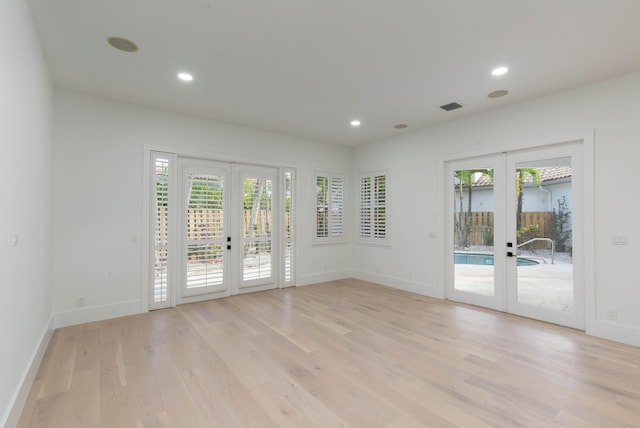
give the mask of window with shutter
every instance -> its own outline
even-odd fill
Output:
[[[294,226],[293,222],[294,218],[293,212],[294,190],[294,180],[295,178],[293,169],[284,169],[284,211],[285,215],[284,222],[284,238],[285,244],[284,249],[285,253],[284,258],[284,286],[290,286],[295,284],[294,279]]]
[[[187,209],[185,216],[186,256],[186,290],[208,287],[224,286],[224,278],[223,261],[225,253],[226,238],[224,224],[224,176],[198,173],[187,173],[185,178],[188,186]]]
[[[168,211],[169,193],[169,172],[170,164],[169,159],[161,157],[161,155],[155,155],[153,161],[153,188],[154,186],[153,199],[152,221],[153,227],[153,287],[151,299],[151,307],[162,307],[169,303],[168,247],[168,223],[169,215]]]
[[[340,241],[344,239],[344,179],[342,175],[326,173],[316,173],[316,241],[320,242],[335,241]]]
[[[382,243],[386,242],[387,236],[387,208],[386,189],[387,177],[385,172],[379,172],[377,173],[360,175],[359,186],[359,227],[358,240],[362,242],[375,242]]]

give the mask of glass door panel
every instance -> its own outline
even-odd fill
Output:
[[[226,195],[227,170],[216,166],[212,163],[195,165],[183,164],[183,223],[182,232],[184,237],[182,257],[183,268],[182,297],[216,293],[229,293],[229,288],[226,273],[226,267],[228,263],[228,257],[226,249],[228,232],[225,222],[225,210],[228,199]]]
[[[576,328],[584,328],[584,292],[581,279],[582,265],[582,184],[583,172],[580,142],[558,145],[448,162],[446,171],[448,201],[449,259],[447,263],[447,298]]]
[[[500,174],[496,175],[497,167],[501,160],[500,155],[471,161],[461,161],[449,164],[448,175],[450,198],[450,205],[453,209],[451,219],[451,258],[453,269],[452,288],[449,294],[455,300],[500,309],[504,307],[504,295],[497,286],[497,280],[502,277],[499,269],[504,266],[504,262],[495,256],[496,238],[500,239],[503,235],[496,226],[501,218],[501,212],[495,209],[503,204],[495,190],[496,179],[500,183]]]
[[[574,157],[570,146],[511,154],[506,158],[511,187],[507,190],[510,203],[508,226],[509,241],[515,244],[517,250],[512,252],[515,257],[508,257],[507,266],[509,311],[515,313],[559,324],[578,327],[580,318],[576,315],[576,285],[574,279],[573,243],[574,215],[577,206],[574,194]]]
[[[278,209],[276,188],[278,171],[271,168],[244,166],[238,166],[239,181],[242,185],[240,206],[241,228],[241,264],[239,289],[251,288],[251,291],[255,291],[255,286],[261,289],[274,288],[278,285],[275,276],[278,257],[277,244],[276,244],[279,228],[277,213]]]
[[[469,292],[491,296],[495,294],[494,244],[493,240],[494,230],[493,193],[493,169],[469,169],[454,171],[453,178],[455,199],[454,224],[454,243],[455,289]]]

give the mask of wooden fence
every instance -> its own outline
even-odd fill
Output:
[[[188,230],[187,232],[189,239],[205,239],[207,234],[211,234],[213,225],[223,225],[224,215],[223,210],[215,209],[188,209]],[[253,222],[253,236],[264,236],[271,233],[272,230],[273,220],[270,212],[266,210],[259,210],[256,216],[255,222]],[[156,222],[157,236],[166,236],[167,230],[167,207],[158,207]],[[252,223],[250,210],[244,210],[244,231],[248,234]],[[289,213],[287,213],[285,221],[289,224]]]
[[[471,215],[468,229],[465,234],[459,232],[458,224],[462,224],[464,226],[467,222],[467,217],[469,213],[465,212],[454,214],[455,232],[455,244],[456,248],[471,246],[493,246],[494,230],[494,212],[472,212]],[[554,212],[526,212],[521,214],[521,229],[530,226],[537,226],[537,232],[531,233],[532,237],[540,237],[553,238],[554,222]],[[544,242],[530,244],[532,245],[528,248],[544,248],[549,245]],[[465,239],[468,242],[460,242]]]

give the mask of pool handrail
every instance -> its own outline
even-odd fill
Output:
[[[554,264],[555,252],[555,241],[549,238],[534,238],[522,243],[517,245],[517,248],[519,248],[530,243],[537,241],[546,241],[551,242],[551,248],[552,252],[551,257],[551,264]]]

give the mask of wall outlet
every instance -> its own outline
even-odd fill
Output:
[[[625,246],[628,245],[628,238],[626,234],[622,234],[620,235],[613,235],[612,238],[612,245],[621,245]]]
[[[77,297],[76,298],[76,307],[83,307],[85,303],[84,297],[79,296]]]
[[[614,308],[610,308],[607,310],[606,317],[607,315],[607,320],[612,321],[617,321],[618,319],[618,310]]]

